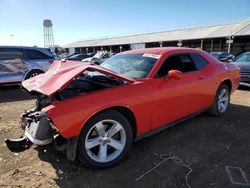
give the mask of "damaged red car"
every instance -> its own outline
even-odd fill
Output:
[[[28,110],[21,115],[21,126],[24,131],[24,136],[19,139],[6,139],[6,144],[11,151],[21,151],[29,148],[31,144],[40,145],[46,145],[53,142],[57,151],[65,151],[68,159],[73,161],[77,158],[86,166],[94,168],[105,168],[115,165],[127,155],[134,141],[167,128],[179,122],[205,111],[216,116],[221,116],[228,110],[231,94],[237,89],[240,78],[240,69],[234,64],[220,62],[204,51],[186,48],[154,48],[127,51],[116,55],[98,66],[81,62],[65,61],[65,60],[54,62],[47,72],[22,82],[22,86],[29,92],[37,96],[36,108]]]

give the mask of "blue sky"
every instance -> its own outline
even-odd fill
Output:
[[[79,40],[111,36],[115,36],[131,34],[166,30],[177,28],[201,26],[212,24],[228,23],[245,19],[250,17],[250,0],[157,0],[94,0],[90,1],[80,0],[0,0],[0,45],[34,45],[43,46],[43,28],[42,23],[44,19],[51,19],[53,23],[54,39],[56,44],[62,45]]]

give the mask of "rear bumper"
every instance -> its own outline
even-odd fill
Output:
[[[250,85],[250,72],[241,72],[241,77],[240,82],[249,83]]]
[[[244,82],[240,82],[239,86],[240,85],[243,86],[250,87],[250,83]]]

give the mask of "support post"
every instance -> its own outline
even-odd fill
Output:
[[[211,47],[210,52],[214,51],[213,50],[213,39],[211,39]]]
[[[220,38],[219,51],[222,51],[222,40]]]

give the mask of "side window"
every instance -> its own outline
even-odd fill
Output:
[[[0,60],[7,60],[20,59],[24,59],[24,54],[22,50],[18,49],[5,48],[1,48],[0,51]]]
[[[206,66],[208,63],[203,57],[197,54],[191,54],[191,57],[195,65],[197,70],[199,70]]]
[[[107,53],[105,54],[104,54],[102,58],[109,58],[109,54]]]
[[[168,71],[173,70],[178,70],[184,73],[197,70],[195,65],[192,60],[188,54],[182,54],[178,55],[174,55],[167,58],[160,69],[157,74],[157,77],[161,77],[166,76]]]
[[[28,49],[26,50],[29,61],[30,60],[46,59],[49,59],[52,58],[47,55],[39,51],[35,50]]]
[[[243,55],[239,55],[235,60],[235,62],[250,62],[250,54],[241,54]]]
[[[189,55],[180,55],[181,69],[180,71],[183,72],[183,73],[197,70],[194,63],[190,57]]]

